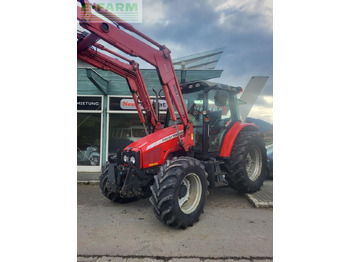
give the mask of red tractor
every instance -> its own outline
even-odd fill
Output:
[[[257,126],[241,122],[237,96],[243,89],[205,81],[198,81],[179,85],[171,59],[169,49],[146,36],[124,21],[96,4],[92,4],[87,1],[81,0],[78,6],[78,21],[83,28],[87,29],[90,33],[78,33],[78,58],[99,68],[109,70],[126,78],[141,121],[145,128],[147,135],[110,157],[100,177],[100,187],[104,196],[113,201],[121,203],[149,197],[156,217],[163,223],[175,228],[185,228],[197,222],[206,202],[209,187],[214,187],[216,182],[226,181],[232,187],[242,193],[252,193],[258,191],[265,180],[267,159],[265,146],[260,138]],[[163,126],[159,121],[157,104],[152,104],[137,63],[122,56],[96,43],[101,39],[131,56],[139,57],[152,65],[156,68],[168,107],[167,117]],[[110,23],[94,14],[95,12],[109,19]],[[122,62],[110,56],[115,55],[128,63]],[[126,31],[130,31],[140,37],[132,36]],[[153,46],[139,39],[141,37]]]

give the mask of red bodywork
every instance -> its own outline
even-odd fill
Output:
[[[171,126],[163,129],[157,132],[155,132],[147,136],[140,139],[126,147],[125,150],[131,148],[130,151],[136,152],[141,151],[140,158],[140,168],[148,168],[153,166],[157,166],[163,164],[166,160],[169,154],[173,152],[177,152],[183,149],[179,144],[179,139],[175,127]],[[179,133],[183,133],[183,125],[178,126]]]
[[[166,160],[169,154],[173,152],[177,152],[183,149],[179,145],[179,139],[174,125],[170,127],[166,128],[142,138],[126,147],[125,150],[131,149],[129,150],[136,152],[141,151],[141,157],[140,161],[141,165],[141,168],[148,168],[154,166],[163,164]],[[242,130],[249,131],[258,131],[258,127],[254,124],[248,123],[243,123],[239,121],[233,124],[233,125],[227,133],[222,144],[222,147],[219,156],[222,157],[229,157],[231,153],[233,145],[238,135]],[[183,126],[179,125],[179,132],[182,133],[183,131]]]
[[[248,123],[243,123],[239,121],[240,122],[235,122],[231,128],[226,134],[224,139],[220,153],[220,157],[229,157],[231,153],[233,145],[238,135],[243,129],[247,131],[249,131],[253,130],[258,131],[258,127],[254,124]]]

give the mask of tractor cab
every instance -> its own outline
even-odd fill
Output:
[[[197,81],[195,82],[186,83],[181,86],[181,89],[186,106],[190,119],[193,123],[193,137],[195,144],[195,148],[194,152],[196,158],[205,159],[211,157],[218,157],[226,131],[230,129],[234,123],[241,120],[238,105],[238,100],[236,95],[242,91],[241,87],[236,87],[205,81]],[[174,124],[171,120],[168,113],[166,120],[166,126],[170,126]],[[176,124],[180,124],[179,120]]]

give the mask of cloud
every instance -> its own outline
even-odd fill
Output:
[[[271,107],[265,107],[257,105],[254,105],[251,110],[248,116],[249,117],[260,119],[270,123],[273,124],[273,108]]]
[[[273,104],[273,96],[264,96],[263,99],[267,104],[272,106]]]
[[[240,30],[248,30],[252,28],[259,27],[264,29],[272,33],[272,11],[273,9],[272,4],[272,0],[209,0],[209,2],[213,7],[215,11],[220,13],[220,18],[217,24],[226,26]],[[239,15],[240,13],[246,15]]]
[[[261,119],[270,123],[273,124],[273,96],[271,95],[260,95],[255,104],[252,108],[248,116],[254,118],[256,118]]]
[[[167,18],[167,12],[168,14],[167,5],[162,1],[150,1],[144,0],[143,3],[143,9],[142,16],[143,24],[148,27],[150,27],[160,25],[166,25],[170,22]]]

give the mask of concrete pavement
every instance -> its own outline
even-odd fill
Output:
[[[210,191],[207,203],[198,223],[184,230],[176,230],[164,225],[156,219],[153,213],[150,202],[146,199],[126,204],[116,204],[105,198],[96,184],[78,185],[78,262],[87,262],[121,261],[128,262],[137,261],[141,262],[152,261],[196,262],[201,261],[272,261],[273,253],[272,244],[273,232],[272,228],[273,216],[272,208],[255,208],[246,198],[227,186],[216,188]],[[266,188],[272,188],[272,181],[266,181]]]
[[[144,258],[126,257],[117,257],[103,256],[101,257],[78,257],[78,262],[153,262],[151,261],[160,262],[270,262],[274,261],[272,259],[258,258],[245,259],[245,258],[239,259],[241,258],[233,259],[211,259],[189,258],[170,258],[172,259],[164,258]]]

